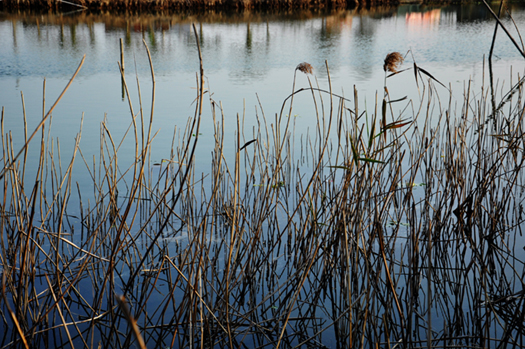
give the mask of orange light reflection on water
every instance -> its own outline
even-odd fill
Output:
[[[430,11],[424,12],[413,12],[407,13],[405,19],[407,26],[407,30],[419,29],[423,27],[430,28],[437,27],[439,24],[441,16],[441,9],[435,9]]]

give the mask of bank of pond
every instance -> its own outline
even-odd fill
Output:
[[[364,8],[368,9],[379,6],[396,6],[402,4],[440,5],[447,4],[462,4],[472,2],[472,0],[4,0],[0,5],[4,10],[18,10],[23,9],[40,10],[44,9],[53,10],[69,11],[73,9],[124,11],[157,11],[172,10],[176,11],[185,10],[201,11],[218,10],[245,10],[268,11],[284,11],[305,9],[316,10],[345,9]]]

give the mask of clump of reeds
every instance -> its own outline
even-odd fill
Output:
[[[62,164],[39,125],[34,135],[40,135],[41,155],[34,179],[24,175],[26,146],[17,157],[10,135],[2,128],[3,166],[1,178],[4,195],[0,207],[0,263],[2,275],[0,333],[1,347],[213,347],[321,347],[330,343],[339,347],[472,347],[519,346],[524,339],[522,276],[525,271],[519,233],[524,222],[521,187],[525,186],[522,89],[518,87],[502,124],[488,114],[486,94],[475,94],[467,89],[461,110],[443,106],[436,97],[441,92],[430,82],[421,86],[420,108],[389,109],[393,122],[380,124],[377,107],[360,111],[356,89],[353,102],[324,88],[311,84],[296,90],[294,77],[292,94],[284,99],[280,117],[270,120],[259,114],[251,134],[242,129],[242,118],[238,118],[234,155],[222,151],[228,138],[223,127],[223,113],[210,98],[209,118],[215,125],[210,176],[197,175],[195,154],[205,94],[201,55],[195,114],[159,164],[151,164],[148,156],[152,140],[150,125],[153,113],[139,121],[130,102],[131,143],[135,145],[133,160],[124,163],[117,142],[104,123],[101,127],[99,159],[90,161],[76,148],[93,185],[93,193],[80,192],[74,201],[73,156],[65,172],[55,171]],[[314,99],[315,131],[293,145],[293,135],[282,114],[295,95],[305,92]],[[156,96],[152,65],[152,100]],[[131,99],[122,73],[127,98]]]
[[[196,12],[201,12],[205,10],[232,10],[236,11],[243,10],[262,10],[267,11],[300,10],[327,8],[353,9],[360,4],[357,0],[342,1],[340,0],[324,0],[320,1],[304,0],[289,1],[277,0],[264,1],[262,0],[232,0],[228,1],[208,0],[190,0],[186,1],[178,0],[154,0],[150,1],[142,0],[131,1],[123,0],[108,1],[102,0],[81,0],[76,2],[57,0],[5,0],[3,7],[10,10],[39,9],[60,9],[64,10],[69,9],[80,9],[94,11],[100,10],[113,11],[136,11],[138,12],[146,10],[153,11],[178,11],[182,10]],[[380,1],[387,3],[392,0],[374,0],[375,2]]]

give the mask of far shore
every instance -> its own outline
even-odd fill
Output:
[[[273,11],[299,9],[317,9],[322,10],[338,8],[337,9],[369,8],[377,6],[411,4],[427,5],[469,3],[473,0],[2,0],[0,4],[0,10],[57,10],[68,11],[77,9],[121,11],[138,11],[145,10],[149,11],[170,10],[241,10],[245,9],[267,11]]]

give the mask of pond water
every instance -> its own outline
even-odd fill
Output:
[[[65,156],[72,147],[80,126],[80,118],[84,115],[82,147],[84,154],[97,153],[99,146],[98,136],[100,123],[106,116],[108,127],[117,137],[130,122],[128,103],[122,97],[121,79],[117,64],[120,58],[119,39],[123,38],[126,76],[134,103],[138,106],[135,76],[140,81],[144,110],[149,110],[151,80],[148,59],[142,40],[149,46],[157,84],[153,131],[159,130],[155,146],[163,147],[170,146],[174,127],[183,128],[188,117],[192,115],[199,61],[192,24],[196,25],[202,51],[204,71],[213,99],[223,105],[227,131],[236,128],[236,114],[244,115],[247,126],[254,123],[256,112],[262,106],[266,118],[271,119],[278,113],[285,98],[291,93],[295,66],[304,61],[312,64],[321,88],[328,88],[326,64],[329,68],[333,92],[353,97],[354,85],[359,92],[360,103],[369,107],[375,104],[377,90],[382,91],[384,79],[383,60],[388,52],[397,51],[407,55],[404,68],[410,68],[413,60],[446,86],[451,86],[456,101],[462,101],[467,80],[477,88],[487,81],[483,69],[484,59],[488,54],[494,29],[494,19],[483,5],[470,4],[461,6],[429,7],[410,5],[381,9],[340,11],[331,13],[251,14],[170,15],[119,16],[86,14],[82,12],[51,15],[26,15],[0,14],[0,105],[5,108],[4,129],[12,131],[16,145],[21,145],[23,124],[20,91],[24,94],[29,131],[37,125],[42,114],[42,83],[45,78],[47,109],[63,88],[85,54],[87,58],[77,79],[53,113],[54,125],[52,130],[60,140]],[[510,84],[525,67],[523,60],[508,38],[500,31],[495,48],[494,71],[500,84]],[[411,73],[390,79],[389,88],[393,100],[407,95],[417,98],[417,88]],[[310,102],[302,110],[300,101],[293,114],[299,121],[297,127],[313,126],[312,106]],[[525,5],[511,3],[509,10],[519,30],[525,32]],[[202,126],[202,143],[213,133],[209,122]],[[296,88],[308,86],[306,78],[300,73]],[[515,33],[512,22],[506,17],[505,24]],[[153,159],[158,161],[166,154],[154,154]],[[231,141],[225,147],[234,147]]]
[[[224,156],[231,164],[236,152],[237,118],[242,120],[241,144],[255,137],[250,133],[264,115],[269,125],[274,123],[292,89],[308,87],[309,81],[353,101],[357,89],[360,108],[370,116],[380,109],[376,101],[381,101],[385,79],[383,61],[387,53],[397,50],[406,56],[403,68],[411,68],[413,61],[446,87],[435,84],[445,103],[455,104],[461,110],[467,85],[476,95],[486,90],[487,80],[486,58],[490,48],[495,23],[489,12],[482,4],[465,5],[436,7],[412,5],[364,10],[349,10],[326,13],[306,12],[275,14],[245,13],[174,14],[114,15],[77,12],[58,14],[0,14],[0,104],[3,108],[3,134],[10,132],[15,150],[24,144],[24,110],[21,97],[23,93],[28,132],[32,132],[62,90],[85,55],[85,62],[77,78],[53,112],[50,136],[60,144],[60,156],[65,167],[69,161],[77,133],[82,129],[80,148],[89,168],[92,158],[107,150],[100,150],[101,125],[103,121],[117,143],[127,131],[132,119],[117,63],[120,59],[120,42],[122,38],[125,61],[125,75],[135,115],[139,115],[139,105],[144,111],[145,125],[149,122],[152,82],[146,44],[150,52],[156,84],[155,107],[151,130],[157,133],[151,150],[151,165],[169,157],[174,131],[180,136],[194,112],[199,67],[198,48],[193,24],[197,31],[206,81],[207,95],[223,108],[225,133]],[[160,228],[163,217],[143,230],[136,225],[129,229],[130,250],[140,245],[137,251],[128,252],[129,256],[143,253],[152,236],[158,231],[165,231],[159,240],[159,258],[165,269],[169,269],[169,261],[176,260],[180,268],[187,267],[182,260],[192,253],[197,253],[202,246],[193,244],[198,233],[215,254],[206,261],[213,267],[203,271],[212,280],[223,279],[228,272],[240,278],[251,270],[242,268],[230,270],[225,250],[229,242],[231,211],[237,210],[234,204],[224,202],[217,219],[220,229],[200,232],[200,223],[193,226],[187,222],[199,222],[200,217],[190,215],[170,226]],[[263,243],[258,256],[269,263],[257,265],[265,272],[271,268],[274,276],[266,278],[269,285],[253,283],[258,292],[254,300],[267,313],[277,312],[277,328],[283,313],[298,319],[305,315],[292,306],[288,314],[282,309],[297,285],[286,280],[304,267],[302,248],[281,247],[281,243],[290,245],[301,237],[285,238],[289,212],[268,219],[254,203],[248,216],[262,226],[283,235],[276,239],[266,231],[262,234]],[[410,290],[404,280],[405,267],[420,257],[411,255],[427,237],[418,235],[408,242],[407,236],[417,228],[399,224],[411,211],[416,222],[421,217],[420,232],[424,233],[425,216],[422,209],[425,203],[418,200],[425,195],[427,183],[414,183],[418,178],[413,178],[405,187],[413,187],[416,204],[401,213],[388,213],[393,218],[385,228],[385,239],[395,235],[393,246],[414,244],[414,249],[392,249],[399,253],[393,269],[401,270],[397,292],[408,299],[407,293],[413,292],[432,303],[432,295],[423,282],[429,265],[417,265],[414,271],[422,281],[414,280]],[[448,255],[447,248],[454,252],[456,260],[440,269],[446,271],[463,268],[467,271],[443,287],[444,302],[429,307],[426,316],[447,337],[447,325],[438,309],[443,306],[444,311],[468,311],[472,304],[484,304],[480,298],[464,300],[461,292],[478,292],[478,277],[470,274],[472,262],[481,253],[469,251],[455,254],[456,240],[445,237],[443,257]],[[494,72],[498,88],[503,94],[524,74],[525,61],[509,39],[499,30],[494,50]],[[301,147],[306,143],[302,137],[310,132],[314,138],[318,121],[311,93],[296,94],[291,116],[286,107],[282,117],[293,117],[294,140],[302,139],[291,147]],[[195,181],[209,170],[214,142],[214,126],[210,108],[205,107],[197,152]],[[166,302],[172,304],[174,314],[178,300],[191,293],[181,286],[175,293],[171,287],[167,293],[161,288],[172,282],[171,275],[154,287],[146,287],[153,269],[145,271],[144,293],[137,291],[140,296],[159,286],[166,298],[148,297],[148,306],[158,310]],[[388,89],[392,99],[408,96],[417,100],[421,95],[412,71],[388,78]],[[314,221],[310,214],[315,211],[316,216],[311,230],[305,228],[301,233],[318,239],[330,212],[314,208],[315,199],[305,212],[296,215]],[[334,281],[335,298],[345,305],[344,272],[326,249],[327,261],[313,267],[343,275],[340,284]],[[511,2],[508,9],[514,21],[506,17],[503,22],[517,38],[515,25],[520,32],[525,32],[525,4]],[[97,296],[98,287],[106,282],[105,265],[93,267],[93,292],[103,305],[98,310],[111,307],[113,294]],[[127,257],[117,262],[116,290],[139,287],[126,284],[136,260],[128,263]],[[75,167],[78,190],[87,198],[93,191],[93,180],[87,177],[84,164],[78,158]],[[298,200],[279,193],[290,190],[287,180],[276,184],[266,195],[272,196],[275,188],[278,203],[270,212],[287,211],[289,201]],[[100,238],[104,258],[111,255],[113,237],[118,235],[114,224],[105,223],[103,230],[110,238]],[[68,209],[73,228],[88,231],[98,223],[77,220],[83,214],[70,203]],[[132,136],[120,145],[118,160],[120,164],[135,158],[135,142]],[[380,242],[371,238],[368,247],[357,238],[356,246],[379,256]],[[443,202],[456,200],[459,208],[446,218],[458,225],[463,216],[454,195],[443,196]],[[501,268],[512,275],[512,291],[519,292],[521,286],[516,280],[520,269],[507,268],[506,261]],[[296,72],[295,68],[300,62],[308,62],[315,68],[313,77]],[[505,234],[522,224],[520,205],[519,218],[506,224],[502,240],[514,238]],[[254,183],[246,203],[258,202],[257,190],[264,190],[264,183]],[[28,164],[38,163],[39,145],[29,147]],[[334,347],[347,340],[335,340],[327,330],[325,346]],[[263,295],[273,286],[272,282],[282,283],[285,291]],[[459,295],[455,306],[444,306],[453,292]],[[513,246],[511,254],[519,261],[523,252],[520,247]],[[337,321],[334,311],[319,315],[320,323],[334,315],[333,322]],[[192,205],[199,206],[198,199],[190,197],[185,204],[192,213]],[[360,277],[352,286],[359,290],[368,282]],[[514,202],[507,212],[517,212],[521,197]],[[364,232],[371,227],[371,215],[363,220]],[[377,196],[372,196],[362,207],[370,209]],[[350,294],[352,302],[360,303],[362,295]],[[192,329],[182,324],[192,345]],[[244,263],[253,257],[239,249]],[[424,339],[425,326],[413,325],[421,334]],[[215,226],[214,217],[211,223],[203,219],[202,226]],[[441,188],[430,196],[439,197],[446,189]],[[303,339],[293,339],[290,346],[301,344]],[[52,250],[51,243],[46,241],[42,249]],[[140,219],[149,220],[148,214],[141,211]],[[326,301],[327,306],[339,307],[339,303]],[[437,154],[439,165],[447,154]],[[506,188],[493,189],[498,197]],[[72,234],[71,240],[83,240],[78,234]],[[478,246],[483,246],[487,237],[482,235]],[[127,194],[121,192],[117,199],[124,201]],[[376,305],[380,310],[388,302],[382,301]],[[422,316],[416,312],[413,316],[415,323]],[[497,337],[504,331],[499,327],[494,332]],[[86,280],[86,289],[91,290],[91,280]],[[379,258],[376,267],[381,268],[383,260]],[[370,266],[365,263],[361,267],[368,272]],[[263,344],[274,343],[269,339],[262,339]],[[309,304],[308,294],[301,302]],[[313,313],[322,312],[313,305]],[[239,298],[244,300],[244,286]],[[469,291],[461,291],[466,283]],[[386,272],[380,271],[378,275],[384,277]],[[45,79],[45,104],[43,108],[44,90]],[[36,171],[28,166],[28,173]],[[270,252],[265,256],[267,245]],[[217,236],[217,231],[225,234]],[[168,258],[165,254],[177,257]]]

